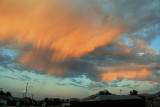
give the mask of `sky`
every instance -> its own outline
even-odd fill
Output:
[[[0,86],[5,92],[10,91],[14,97],[24,97],[25,87],[28,82],[28,90],[27,97],[31,97],[33,95],[35,99],[42,99],[46,97],[69,98],[84,98],[90,95],[95,94],[99,91],[105,89],[109,90],[111,93],[127,95],[133,89],[138,90],[139,93],[157,93],[160,89],[160,59],[160,11],[160,0],[76,0],[8,0],[0,0]]]

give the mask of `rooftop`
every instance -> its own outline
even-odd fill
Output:
[[[121,95],[123,96],[117,95],[98,95],[93,99],[88,100],[91,101],[97,101],[110,100],[128,100],[133,99],[131,100],[136,99],[143,99],[137,96],[129,95]]]

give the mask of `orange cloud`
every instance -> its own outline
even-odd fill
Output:
[[[115,39],[119,37],[123,29],[119,26],[112,26],[110,22],[107,18],[100,20],[100,24],[96,26],[93,21],[97,21],[93,18],[89,17],[89,15],[81,13],[82,12],[77,13],[77,8],[71,5],[66,2],[58,2],[60,1],[48,2],[45,3],[40,0],[37,4],[33,2],[33,3],[29,0],[25,0],[21,2],[8,1],[1,0],[4,1],[0,9],[0,34],[1,40],[5,40],[12,39],[21,45],[32,44],[34,48],[40,49],[41,48],[47,48],[50,50],[54,50],[52,57],[53,60],[64,60],[71,57],[76,58],[94,50],[97,47],[106,45]],[[100,10],[96,14],[101,16]],[[12,5],[16,5],[16,7]],[[22,2],[22,6],[21,3]]]
[[[151,71],[145,68],[144,68],[140,70],[133,70],[129,71],[123,70],[125,71],[121,70],[123,71],[109,71],[105,73],[104,73],[101,75],[102,79],[101,81],[110,81],[108,82],[113,81],[117,79],[126,79],[130,80],[133,79],[138,80],[142,80],[146,79],[149,74],[151,74]]]
[[[129,41],[133,46],[134,44],[139,47],[140,47],[141,50],[146,54],[156,54],[157,52],[157,51],[153,49],[149,49],[148,46],[148,44],[145,45],[144,42],[144,40],[137,39],[134,43],[130,37]]]
[[[134,48],[129,47],[128,45],[122,42],[116,42],[118,41],[115,42],[115,41],[109,44],[110,46],[109,45],[110,49],[106,50],[98,50],[91,53],[94,55],[106,55],[104,54],[108,55],[106,54],[113,55],[124,55],[129,54],[134,51]],[[114,48],[115,47],[117,48]]]
[[[122,42],[117,42],[117,45],[121,47],[122,49],[120,53],[125,54],[129,54],[135,49],[128,47],[130,46],[126,46],[128,45]]]
[[[148,49],[148,45],[144,45],[144,41],[142,40],[137,39],[136,44],[135,42],[136,46],[139,46],[142,50],[143,51],[147,54],[153,53],[154,54],[158,53],[153,49]]]
[[[31,61],[37,62],[42,60],[36,59],[37,55],[41,54],[41,50],[46,50],[51,53],[50,60],[53,61],[63,61],[69,58],[78,58],[94,50],[95,48],[107,45],[112,41],[120,37],[123,31],[123,27],[119,25],[118,21],[116,26],[115,23],[112,19],[106,15],[97,7],[95,9],[93,6],[91,13],[87,12],[79,11],[81,10],[80,6],[73,5],[70,1],[66,1],[52,0],[54,1],[46,0],[25,0],[21,1],[17,0],[12,1],[10,0],[0,0],[0,41],[3,41],[5,43],[14,43],[18,45],[22,48],[28,45],[32,46],[28,52],[26,49],[19,61],[26,66]],[[41,64],[31,68],[45,69],[46,65],[44,61]],[[90,11],[86,9],[85,11]],[[36,55],[35,53],[36,50]]]

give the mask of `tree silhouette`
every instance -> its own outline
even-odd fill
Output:
[[[5,96],[12,96],[10,92],[6,92]]]
[[[44,100],[46,104],[46,106],[55,105],[61,105],[62,103],[60,99],[56,98],[52,99],[46,98]]]
[[[103,91],[99,91],[98,94],[99,95],[112,95],[112,93],[111,93],[107,90],[101,90]]]
[[[46,104],[46,106],[50,105],[50,102],[48,98],[44,98],[46,99],[44,100]]]
[[[132,90],[134,91],[130,91],[130,95],[138,95],[138,91],[136,90]]]
[[[52,100],[52,104],[55,105],[60,105],[62,102],[61,103],[60,99],[56,98]]]
[[[6,94],[2,91],[0,91],[0,95],[4,95]]]

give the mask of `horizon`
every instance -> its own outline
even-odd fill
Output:
[[[106,90],[104,89],[105,90],[100,90],[100,91],[94,94],[81,98],[77,97],[79,96],[75,97],[65,98],[61,98],[61,96],[53,96],[55,97],[51,96],[43,96],[43,98],[41,97],[42,98],[38,97],[34,98],[34,95],[31,93],[26,93],[26,97],[25,96],[25,92],[23,93],[19,93],[22,94],[24,95],[22,97],[18,96],[13,96],[16,95],[12,93],[17,93],[19,92],[12,92],[6,91],[8,92],[3,91],[3,90],[2,88],[1,91],[2,91],[6,94],[7,92],[11,93],[11,97],[19,98],[28,98],[33,99],[38,101],[43,100],[46,98],[57,99],[55,98],[62,99],[71,99],[76,98],[82,100],[94,95],[108,95],[123,96],[133,96],[131,93],[125,94],[122,93],[123,90],[118,90],[121,92],[118,94],[113,93],[108,90],[107,91],[111,94],[103,94],[99,92],[104,91]],[[160,90],[159,92],[151,93],[138,93],[138,92],[136,89],[137,93],[136,96],[147,95],[145,94],[150,95],[155,95],[159,93],[160,93]],[[131,91],[133,91],[132,89]]]
[[[160,88],[160,59],[160,16],[159,12],[160,8],[160,1],[158,0],[151,1],[143,0],[124,0],[120,1],[106,0],[67,0],[63,1],[55,0],[26,0],[20,1],[16,0],[12,1],[8,0],[1,0],[0,3],[0,87],[5,92],[10,91],[14,96],[22,98],[27,84],[28,82],[28,92],[27,96],[32,96],[33,93],[35,99],[40,99],[45,97],[70,98],[85,98],[96,93],[101,90],[106,89],[115,94],[120,94],[120,89],[122,94],[127,95],[132,90],[136,90],[140,93],[149,93],[151,94],[159,92]]]

